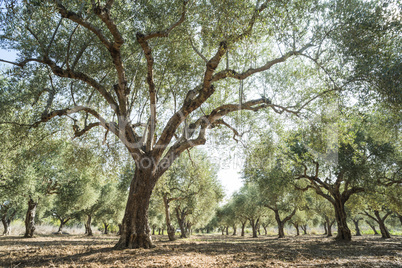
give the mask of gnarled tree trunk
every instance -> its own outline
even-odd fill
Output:
[[[344,205],[345,203],[340,196],[335,196],[335,200],[333,204],[335,209],[335,216],[337,223],[338,229],[338,233],[336,237],[336,240],[347,241],[351,241],[351,236],[352,238],[351,232],[347,224],[347,215],[345,211],[345,207]]]
[[[152,164],[149,164],[150,168],[144,169],[137,165],[134,177],[130,185],[130,189],[124,217],[122,223],[120,238],[115,248],[150,248],[154,247],[150,233],[150,229],[148,219],[148,215],[149,203],[153,188],[157,180],[152,173]],[[145,162],[141,164],[147,166]]]
[[[87,221],[85,225],[86,231],[86,235],[89,236],[93,236],[92,227],[91,229],[92,216],[91,214],[87,214]]]
[[[277,222],[278,228],[278,238],[282,238],[285,237],[284,229],[285,223],[291,219],[295,214],[297,210],[297,208],[296,208],[286,217],[282,220],[280,219],[279,210],[277,209],[271,208],[273,207],[267,207],[274,211],[275,215],[275,218]]]
[[[167,229],[168,237],[170,241],[174,241],[175,239],[175,230],[174,225],[173,227],[171,223],[170,210],[170,200],[166,197],[168,196],[164,195],[163,198],[165,210],[165,218]]]
[[[307,225],[302,225],[299,227],[303,230],[303,234],[306,235],[307,235]]]
[[[36,210],[38,203],[33,201],[33,200],[31,197],[28,202],[28,209],[26,215],[25,221],[25,225],[26,231],[24,236],[25,238],[29,238],[33,237],[35,229],[35,218]]]

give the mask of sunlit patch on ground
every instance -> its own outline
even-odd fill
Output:
[[[113,246],[119,239],[115,236],[97,236],[90,238],[83,236],[65,236],[41,236],[30,239],[18,237],[0,237],[0,267],[313,267],[402,267],[402,236],[396,236],[386,241],[377,236],[354,237],[351,243],[339,243],[330,238],[316,235],[289,237],[278,239],[273,236],[256,238],[214,235],[194,236],[188,239],[171,242],[167,241],[167,237],[155,236],[155,248],[148,250],[143,249],[113,250]]]

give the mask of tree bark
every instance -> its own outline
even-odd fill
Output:
[[[278,238],[282,238],[285,237],[284,229],[285,223],[291,219],[295,214],[297,210],[296,208],[286,217],[282,220],[280,218],[279,211],[278,209],[274,209],[270,207],[270,209],[274,211],[275,215],[275,218],[277,222],[278,226]]]
[[[356,236],[361,236],[361,232],[359,227],[359,223],[360,219],[352,219],[353,222],[355,226],[356,235],[355,233]]]
[[[262,224],[262,226],[264,230],[264,235],[267,236],[267,229],[268,225]]]
[[[109,224],[105,222],[103,223],[104,225],[104,234],[108,234],[108,230]]]
[[[385,224],[385,221],[389,214],[388,213],[383,217],[380,216],[379,211],[375,210],[374,212],[377,219],[377,221],[379,225],[381,234],[383,239],[391,238],[391,236]]]
[[[175,239],[175,230],[174,225],[173,227],[171,223],[169,199],[164,194],[163,198],[165,210],[165,217],[167,229],[168,237],[170,241],[174,241]]]
[[[258,237],[257,232],[259,221],[259,218],[255,219],[253,218],[249,220],[250,224],[252,228],[252,236],[253,238],[257,238]]]
[[[242,225],[241,228],[241,236],[244,237],[245,233],[245,228],[247,221],[242,221],[241,224]]]
[[[365,222],[370,226],[370,228],[373,230],[374,234],[374,235],[378,235],[378,233],[375,227],[376,226],[372,224],[368,221]]]
[[[324,229],[324,235],[327,235],[328,234],[327,227],[327,221],[324,221],[323,225]]]
[[[237,227],[235,223],[232,227],[233,229],[233,234],[231,235],[235,236],[237,233],[237,228],[235,227]]]
[[[229,235],[229,231],[228,230],[229,226],[226,226],[225,230],[226,228],[226,235],[228,236]]]
[[[299,225],[297,223],[293,223],[294,228],[295,226],[296,232],[296,236],[299,236],[300,234],[299,229]]]
[[[179,224],[179,227],[181,231],[181,238],[187,238],[187,231],[185,225],[186,214],[185,210],[180,210],[180,207],[176,207],[175,209],[176,213],[176,217]]]
[[[36,210],[38,203],[33,201],[33,200],[31,197],[28,202],[28,209],[26,214],[25,223],[25,227],[26,231],[24,237],[27,238],[32,238],[34,234],[35,228],[35,218]]]
[[[147,169],[141,169],[137,164],[134,177],[130,185],[129,197],[127,203],[124,217],[122,223],[120,238],[118,242],[114,247],[118,249],[129,248],[150,248],[154,247],[150,234],[150,230],[148,220],[148,215],[149,203],[153,188],[157,179],[152,174],[152,167]]]
[[[300,225],[300,227],[303,231],[303,234],[306,235],[307,233],[307,224],[303,224],[305,225]]]
[[[336,195],[335,196],[335,202],[333,203],[335,210],[335,216],[337,223],[338,229],[338,233],[336,237],[336,240],[345,241],[351,241],[351,232],[347,224],[347,215],[345,211],[344,201],[342,201],[341,197]]]
[[[328,220],[327,226],[328,230],[327,238],[328,237],[332,237],[332,227],[335,222],[335,220],[331,221]]]
[[[5,236],[10,235],[11,229],[11,225],[10,227],[11,220],[9,218],[3,217],[2,216],[2,221],[4,229],[3,231],[3,235]]]
[[[85,225],[86,229],[86,235],[89,236],[93,236],[93,234],[91,226],[92,216],[91,214],[87,214],[87,221]]]
[[[63,228],[66,223],[70,220],[70,218],[64,219],[59,217],[60,223],[59,228],[57,234],[62,234]]]

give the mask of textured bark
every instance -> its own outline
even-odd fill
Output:
[[[26,214],[25,223],[25,227],[26,231],[24,237],[29,238],[33,237],[35,229],[35,218],[36,210],[38,203],[33,201],[33,200],[31,197],[28,202],[28,209]]]
[[[359,226],[359,221],[362,219],[352,219],[353,222],[355,226],[356,235],[355,233],[356,236],[361,236],[361,232]]]
[[[148,215],[149,203],[153,188],[157,179],[152,174],[152,166],[147,169],[136,168],[134,177],[130,185],[129,197],[127,203],[124,217],[122,223],[121,233],[120,238],[115,247],[119,249],[126,248],[150,248],[154,247],[150,233],[150,229],[148,221]]]
[[[167,229],[168,237],[170,241],[174,241],[176,239],[175,236],[175,230],[174,225],[173,227],[171,223],[170,210],[170,202],[168,198],[164,194],[163,198],[165,210],[165,218]]]
[[[337,223],[338,229],[338,233],[336,237],[336,240],[345,241],[351,241],[351,236],[352,238],[351,232],[347,224],[347,216],[345,210],[344,201],[343,202],[339,195],[339,198],[335,198],[335,202],[333,203],[335,210],[335,216]]]
[[[335,220],[331,221],[328,219],[327,224],[327,228],[328,234],[327,232],[327,237],[331,237],[332,235],[332,227],[335,222]]]
[[[178,221],[179,227],[181,231],[181,238],[187,238],[188,236],[187,227],[186,229],[185,223],[186,217],[187,215],[186,210],[181,210],[180,207],[176,207],[175,209],[177,221]]]

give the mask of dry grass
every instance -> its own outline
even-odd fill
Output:
[[[182,239],[172,242],[167,241],[167,236],[154,236],[156,247],[148,250],[142,249],[116,250],[112,249],[118,238],[114,235],[89,237],[68,235],[52,236],[38,236],[32,239],[27,239],[13,236],[9,237],[0,237],[0,267],[7,267],[313,267],[402,267],[402,236],[394,237],[388,240],[384,240],[377,236],[354,237],[354,241],[350,243],[337,243],[333,239],[311,235],[278,239],[274,236],[262,237],[255,239],[248,237],[212,235],[195,235],[189,239]]]

